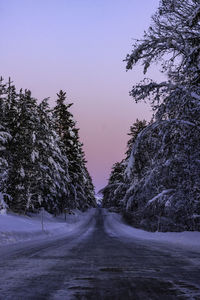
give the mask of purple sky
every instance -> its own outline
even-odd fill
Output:
[[[136,67],[133,71],[126,72],[123,60],[130,51],[133,43],[133,38],[141,38],[145,29],[150,25],[150,18],[158,6],[159,0],[0,0],[1,51],[0,60],[1,71],[0,75],[6,80],[10,75],[17,88],[27,88],[31,90],[34,96],[40,100],[46,97],[51,96],[50,104],[54,104],[57,92],[61,89],[66,91],[70,102],[75,102],[72,111],[80,129],[81,140],[84,144],[84,148],[88,162],[88,168],[92,176],[97,191],[106,185],[112,165],[123,158],[128,138],[127,134],[129,128],[136,118],[150,120],[151,112],[147,104],[136,104],[129,96],[129,91],[133,84],[143,79],[141,67]],[[155,69],[150,70],[148,77],[158,78],[162,75]]]

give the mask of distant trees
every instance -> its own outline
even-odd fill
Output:
[[[107,207],[114,206],[119,207],[123,206],[121,201],[123,198],[125,194],[128,185],[128,181],[125,175],[125,171],[127,167],[128,163],[132,150],[134,144],[139,134],[147,125],[147,121],[145,120],[140,120],[136,119],[136,120],[130,128],[130,132],[127,134],[131,137],[130,138],[127,143],[127,150],[125,154],[125,158],[120,162],[115,163],[112,167],[111,173],[109,177],[108,184],[101,192],[103,193],[103,205]]]
[[[85,165],[84,154],[72,116],[68,109],[71,105],[64,105],[65,93],[61,91],[58,95],[57,105],[53,111],[49,108],[48,99],[44,99],[40,104],[32,97],[31,92],[27,90],[17,93],[14,85],[9,80],[8,84],[4,84],[2,78],[0,81],[0,209],[7,207],[15,212],[25,213],[29,211],[35,211],[41,207],[52,213],[60,213],[66,208],[77,208],[84,209],[95,204],[94,195],[94,188]],[[79,184],[82,188],[83,197],[76,197],[79,192]]]

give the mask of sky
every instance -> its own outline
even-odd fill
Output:
[[[152,114],[150,106],[146,103],[135,104],[129,93],[133,85],[144,78],[141,66],[136,66],[133,70],[126,72],[126,65],[124,61],[127,54],[131,52],[134,39],[141,38],[151,22],[151,17],[158,6],[160,0],[0,0],[0,20],[1,36],[0,75],[6,80],[10,76],[17,88],[30,89],[39,102],[44,98],[50,97],[50,105],[54,106],[56,99],[56,93],[61,89],[67,92],[67,101],[74,104],[71,110],[79,128],[80,138],[84,145],[84,149],[88,163],[87,165],[97,191],[104,187],[107,183],[112,166],[115,162],[120,161],[124,158],[129,129],[136,118],[150,120]],[[154,79],[160,78],[161,74],[157,68],[153,66],[147,75]]]

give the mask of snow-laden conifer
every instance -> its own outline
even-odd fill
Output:
[[[153,108],[155,117],[154,122],[149,125],[138,135],[133,144],[125,170],[123,179],[127,184],[125,192],[118,200],[121,204],[121,208],[128,221],[135,226],[154,231],[200,230],[200,175],[199,171],[200,151],[200,43],[200,5],[198,0],[161,0],[159,8],[152,18],[152,24],[141,40],[135,42],[132,53],[126,57],[127,70],[131,69],[138,63],[142,63],[146,74],[150,66],[155,63],[159,64],[162,72],[166,74],[166,81],[158,82],[146,78],[140,83],[135,85],[130,93],[136,102],[149,99]]]
[[[200,230],[200,179],[199,167],[200,155],[200,70],[200,6],[199,1],[189,0],[171,0],[163,1],[152,19],[152,24],[142,40],[138,40],[134,45],[132,53],[126,57],[127,69],[131,69],[138,61],[143,63],[145,74],[152,63],[161,62],[162,71],[167,75],[167,80],[163,82],[155,82],[146,78],[142,83],[135,85],[130,93],[136,101],[149,98],[153,106],[156,122],[148,126],[138,137],[134,143],[128,164],[124,174],[130,183],[123,200],[125,215],[134,226],[141,227],[150,230],[172,231],[181,230]]]
[[[7,191],[8,172],[9,168],[8,157],[9,159],[8,152],[8,146],[9,142],[11,139],[11,135],[6,125],[5,116],[6,110],[5,105],[5,101],[7,94],[7,88],[6,84],[3,83],[3,79],[1,77],[0,79],[0,210],[6,210],[7,206],[8,207],[5,200],[10,198],[10,196]]]
[[[78,130],[75,126],[72,114],[67,110],[71,105],[65,106],[64,102],[65,98],[65,93],[61,92],[59,104],[53,114],[48,104],[48,99],[44,99],[39,105],[36,99],[32,97],[31,92],[27,90],[17,93],[15,87],[9,78],[8,83],[4,83],[2,77],[0,80],[0,209],[7,208],[16,212],[24,213],[31,212],[36,212],[42,207],[54,214],[61,213],[68,208],[79,208],[83,209],[95,205],[94,194],[94,188],[85,164],[85,156],[82,149],[82,145],[79,141]],[[68,123],[64,123],[66,118]]]
[[[127,134],[131,137],[130,138],[127,143],[127,150],[125,154],[125,158],[120,162],[115,163],[112,167],[111,173],[109,177],[108,184],[101,192],[103,193],[103,206],[106,207],[114,207],[118,209],[116,210],[122,210],[124,205],[123,200],[123,199],[128,188],[130,184],[130,179],[126,176],[125,171],[127,167],[132,150],[134,144],[140,132],[145,128],[146,128],[147,124],[146,120],[140,120],[136,119],[136,120],[132,125],[130,128],[130,132]]]
[[[76,122],[75,122],[72,114],[69,109],[73,104],[71,103],[65,103],[66,99],[66,93],[61,90],[57,95],[57,104],[54,109],[55,125],[56,130],[59,135],[64,146],[64,152],[68,158],[69,178],[70,180],[69,191],[70,189],[69,196],[71,208],[78,208],[83,209],[87,207],[95,204],[94,192],[94,188],[90,177],[86,168],[85,154],[82,148],[83,146],[79,139],[78,128],[76,128]]]
[[[171,118],[183,119],[198,122],[200,115],[199,107],[200,83],[200,5],[198,1],[188,0],[170,0],[168,1],[162,0],[158,9],[152,18],[152,24],[144,35],[143,39],[137,40],[133,46],[133,50],[131,54],[126,56],[127,66],[127,70],[132,69],[138,62],[142,62],[145,75],[151,64],[159,62],[161,65],[161,71],[167,74],[168,80],[164,82],[155,82],[149,79],[144,79],[144,81],[137,85],[135,85],[130,93],[137,102],[148,97],[152,103],[156,114],[156,119]]]
[[[39,119],[38,128],[35,139],[36,141],[36,148],[39,156],[38,169],[38,192],[40,193],[42,202],[41,204],[46,210],[50,212],[55,213],[63,212],[64,209],[70,206],[68,195],[69,184],[68,167],[68,160],[63,150],[64,146],[61,141],[54,128],[54,123],[50,109],[48,103],[48,99],[44,99],[38,106],[38,111]]]

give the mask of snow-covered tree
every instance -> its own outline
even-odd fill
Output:
[[[49,212],[56,213],[63,212],[64,208],[69,207],[71,203],[68,203],[68,184],[69,180],[68,171],[68,161],[62,150],[64,147],[59,137],[55,131],[52,116],[48,102],[48,99],[44,99],[38,106],[38,111],[39,119],[38,128],[35,134],[35,139],[36,147],[38,155],[38,173],[37,177],[38,183],[38,193],[40,196],[41,205]]]
[[[4,79],[0,78],[0,210],[5,209],[7,208],[6,199],[7,197],[7,199],[10,197],[7,192],[8,168],[9,169],[7,153],[8,151],[8,144],[11,137],[10,133],[7,127],[6,128],[5,117],[5,102],[7,89],[6,88],[6,84],[3,83],[3,80]]]
[[[115,163],[112,167],[111,173],[109,177],[108,183],[109,184],[100,191],[103,195],[102,203],[104,207],[113,207],[120,208],[122,203],[121,202],[124,196],[124,194],[127,188],[126,185],[125,180],[124,173],[127,163],[125,159],[120,162]]]
[[[37,112],[37,106],[36,101],[31,95],[30,91],[26,90],[24,93],[20,92],[18,103],[19,108],[16,126],[13,129],[12,139],[10,143],[10,150],[12,158],[12,165],[9,172],[9,177],[8,188],[9,192],[12,196],[12,200],[9,204],[11,209],[23,212],[30,210],[34,210],[38,205],[37,182],[37,169],[38,153],[35,146],[35,136],[39,120]]]
[[[154,231],[170,231],[193,230],[200,230],[200,176],[199,172],[200,150],[200,128],[193,123],[180,120],[163,120],[152,124],[142,131],[135,143],[125,173],[130,183],[123,200],[125,215],[134,226]]]
[[[130,138],[127,143],[126,160],[129,158],[133,147],[133,145],[135,142],[137,137],[142,130],[147,127],[147,122],[146,120],[142,120],[136,119],[136,120],[130,128],[130,132],[127,134],[131,137]]]
[[[42,207],[48,211],[55,214],[63,212],[65,208],[79,208],[84,209],[90,206],[95,206],[94,189],[91,178],[87,170],[86,165],[85,157],[72,114],[68,110],[72,104],[64,105],[65,93],[61,91],[58,95],[58,104],[53,113],[48,104],[48,99],[44,99],[38,106],[36,99],[32,97],[31,92],[27,90],[17,93],[15,88],[10,79],[6,85],[0,77],[0,209],[8,208],[16,212],[25,213],[31,211],[36,211]]]
[[[200,2],[195,0],[162,0],[156,13],[152,19],[152,23],[149,29],[144,35],[143,39],[136,41],[131,54],[127,56],[127,70],[132,69],[136,63],[142,62],[144,66],[144,74],[154,62],[161,62],[162,72],[166,73],[168,81],[157,83],[147,79],[134,86],[130,94],[138,101],[149,98],[153,106],[156,122],[146,127],[136,139],[125,171],[126,177],[130,184],[123,199],[125,215],[134,226],[141,227],[150,230],[172,231],[181,230],[200,230],[200,177],[198,161],[200,160],[200,53]]]
[[[200,97],[200,5],[199,1],[189,0],[162,0],[158,9],[152,19],[152,24],[144,35],[143,39],[137,40],[133,46],[133,50],[131,54],[126,56],[127,66],[127,70],[132,69],[137,62],[142,62],[144,67],[144,75],[153,63],[157,62],[161,63],[162,68],[162,72],[166,73],[168,77],[167,81],[158,83],[148,79],[144,79],[144,81],[137,85],[135,85],[130,93],[136,101],[149,98],[153,105],[154,110],[156,110],[156,119],[161,119],[170,118],[183,119],[199,123],[200,115],[199,105]]]
[[[68,191],[68,161],[66,156],[62,152],[63,145],[54,129],[54,123],[48,105],[47,99],[43,100],[39,106],[31,95],[30,91],[21,92],[17,97],[8,98],[6,120],[12,134],[12,138],[9,145],[10,167],[8,177],[8,191],[12,198],[8,202],[10,209],[19,212],[35,211],[43,206],[47,211],[54,213],[62,212],[64,208],[68,205],[67,201]]]
[[[7,187],[8,175],[9,166],[7,158],[7,152],[9,140],[11,140],[11,136],[9,132],[1,125],[1,121],[0,123],[0,210],[3,209],[7,208],[6,199],[8,199],[11,197],[10,196],[7,191]]]
[[[85,164],[87,163],[85,161],[83,168],[84,180],[85,184],[84,189],[84,194],[87,196],[86,200],[87,202],[84,207],[96,207],[97,205],[95,195],[94,197],[95,191],[94,186],[92,181],[92,177],[91,177]]]
[[[69,109],[73,104],[72,103],[66,104],[66,93],[61,90],[58,94],[57,104],[54,109],[55,125],[56,130],[59,135],[64,146],[64,151],[68,159],[69,174],[70,182],[70,191],[69,195],[71,206],[71,208],[79,208],[83,209],[90,206],[91,200],[93,198],[92,202],[95,203],[94,193],[93,186],[85,165],[86,164],[84,151],[82,150],[83,145],[80,141],[78,131],[80,130],[76,128],[76,123],[73,118],[73,116]],[[88,194],[89,190],[91,192]]]
[[[152,64],[159,63],[162,72],[166,74],[166,82],[156,82],[145,78],[141,83],[134,86],[130,94],[136,102],[149,99],[155,113],[155,122],[150,124],[137,135],[132,146],[127,151],[128,159],[121,184],[127,183],[119,201],[124,215],[129,222],[135,226],[149,230],[170,231],[193,230],[200,230],[200,174],[199,170],[200,152],[200,22],[200,2],[195,0],[161,0],[159,8],[152,18],[152,23],[142,39],[135,42],[132,53],[126,56],[127,70],[131,69],[138,63],[142,63],[144,67],[144,75]],[[105,190],[112,201],[116,194],[116,187],[112,190],[112,185]]]
[[[115,163],[112,168],[111,173],[109,177],[108,184],[101,192],[103,193],[103,206],[106,207],[115,207],[122,208],[122,200],[129,185],[129,181],[128,181],[126,176],[125,175],[125,170],[127,166],[130,155],[131,155],[132,149],[137,137],[142,130],[147,127],[147,121],[145,120],[139,121],[141,120],[136,119],[136,120],[130,128],[130,132],[127,134],[131,137],[130,138],[127,143],[127,150],[125,154],[125,159],[124,159],[120,162]]]

